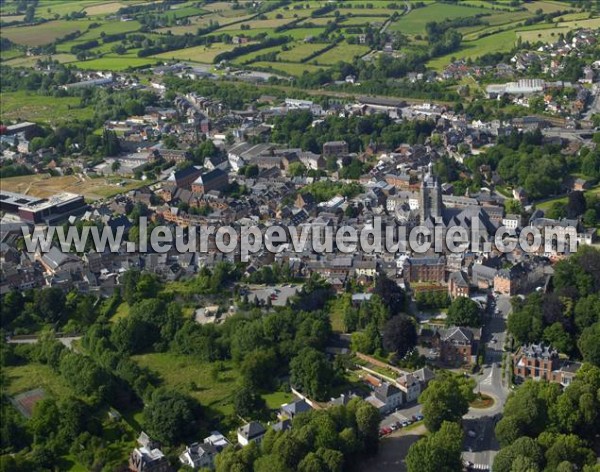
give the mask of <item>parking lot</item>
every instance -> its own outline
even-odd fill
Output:
[[[278,284],[280,285],[268,286],[251,285],[247,287],[243,287],[240,293],[243,294],[247,294],[249,303],[254,303],[256,299],[260,304],[266,304],[269,299],[272,306],[285,306],[288,299],[297,294],[301,287],[301,284]]]
[[[403,408],[401,408],[385,416],[380,423],[380,431],[388,433],[388,428],[390,433],[391,432],[406,426],[422,419],[421,412],[421,405],[417,403],[413,403]]]

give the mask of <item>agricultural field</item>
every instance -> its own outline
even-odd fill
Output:
[[[368,53],[370,49],[368,46],[362,45],[354,45],[343,43],[329,50],[310,61],[320,65],[332,65],[342,60],[346,62],[352,62],[354,57],[362,56]]]
[[[319,43],[297,43],[290,49],[286,51],[282,51],[278,56],[278,59],[285,62],[301,62],[305,58],[326,47],[327,47],[327,44]]]
[[[569,5],[569,2],[560,2],[556,1],[544,0],[545,1],[540,1],[525,3],[523,5],[528,11],[534,12],[540,9],[545,13],[552,13],[557,11],[564,10],[572,8],[572,5]]]
[[[370,17],[362,16],[364,17],[357,16],[346,19],[340,22],[340,25],[344,27],[353,26],[365,26],[369,24],[373,24],[378,23],[383,24],[388,18],[384,16],[378,16]]]
[[[310,72],[315,72],[324,68],[316,65],[300,63],[280,62],[257,62],[252,64],[254,66],[267,69],[271,69],[275,72],[283,72],[281,73],[297,76],[303,75],[305,71]]]
[[[489,13],[493,14],[498,13],[489,9],[447,4],[430,4],[425,7],[412,10],[408,15],[401,16],[399,19],[390,25],[390,30],[399,32],[410,35],[425,34],[425,26],[428,22],[435,21],[442,21],[445,19],[451,19],[468,17],[477,15],[483,13]]]
[[[292,20],[288,19],[269,19],[265,20],[252,20],[247,22],[243,22],[239,25],[235,25],[235,27],[229,27],[225,26],[217,30],[217,33],[227,31],[235,30],[236,34],[240,34],[248,32],[246,31],[241,31],[240,28],[241,24],[247,24],[250,28],[250,33],[254,30],[262,30],[272,28],[274,28],[288,24]]]
[[[0,95],[0,105],[3,119],[11,120],[45,122],[54,126],[66,118],[79,119],[87,119],[92,117],[93,113],[91,108],[80,108],[80,98],[76,97],[58,97],[44,96],[24,91],[16,92],[5,92]]]
[[[120,2],[111,2],[107,3],[102,3],[93,5],[88,7],[82,10],[86,12],[87,16],[96,16],[109,15],[117,12],[121,8],[125,6],[125,4]]]
[[[450,63],[452,57],[461,58],[475,58],[490,53],[500,52],[509,50],[514,46],[516,39],[515,30],[507,30],[495,34],[471,41],[466,41],[462,43],[460,50],[434,59],[428,62],[427,65],[435,70],[440,70]]]
[[[209,46],[199,46],[158,54],[151,57],[163,60],[181,60],[202,63],[211,64],[214,62],[214,58],[220,53],[233,50],[236,46],[232,44],[214,43]]]
[[[4,190],[31,195],[39,197],[46,197],[64,191],[76,193],[84,195],[87,200],[97,200],[138,188],[143,185],[143,181],[129,181],[124,185],[118,185],[123,180],[117,177],[107,178],[99,177],[95,178],[85,177],[75,175],[52,177],[46,174],[38,174],[23,176],[6,178],[2,179],[2,188]]]
[[[123,71],[132,68],[140,68],[153,65],[159,62],[156,58],[150,57],[141,58],[136,55],[132,54],[116,55],[118,54],[108,54],[100,58],[76,62],[74,64],[79,68],[85,70]]]
[[[49,56],[24,56],[16,57],[12,59],[6,61],[5,64],[14,67],[26,67],[31,68],[35,67],[37,61],[46,59],[50,58],[61,63],[68,63],[75,62],[76,58],[74,55],[66,53],[62,53],[60,54],[56,54]]]
[[[52,21],[38,25],[28,26],[13,26],[2,29],[2,36],[17,44],[27,46],[40,46],[54,42],[56,39],[77,31],[86,31],[90,23],[86,20],[74,21],[58,20]]]
[[[236,64],[244,64],[252,62],[256,58],[260,56],[274,52],[278,52],[281,51],[282,46],[275,46],[273,47],[261,49],[257,51],[251,52],[245,55],[235,58],[232,62]]]

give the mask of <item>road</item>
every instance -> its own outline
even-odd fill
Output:
[[[32,344],[37,343],[39,337],[35,336],[29,336],[27,337],[9,338],[7,342],[10,344]],[[58,340],[68,348],[71,349],[73,342],[81,339],[81,336],[64,336],[56,338]]]
[[[600,85],[594,84],[592,89],[592,93],[594,94],[592,102],[587,112],[584,117],[584,119],[591,120],[593,114],[600,113]]]
[[[503,408],[509,393],[510,362],[506,363],[504,377],[502,373],[502,361],[503,349],[506,339],[506,320],[511,310],[510,296],[499,296],[494,307],[488,307],[481,339],[487,346],[485,353],[485,364],[480,374],[475,377],[476,383],[475,391],[488,395],[494,399],[494,405],[486,409],[479,409],[471,408],[462,420],[465,431],[465,450],[463,454],[463,459],[473,464],[473,470],[491,470],[493,460],[499,449],[494,430],[495,425],[502,415]]]
[[[389,436],[381,440],[379,444],[379,452],[373,457],[362,463],[360,470],[367,472],[403,472],[407,470],[404,461],[410,447],[426,433],[425,425],[421,424],[407,429],[402,429],[394,432]]]

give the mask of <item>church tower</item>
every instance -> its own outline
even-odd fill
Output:
[[[420,212],[421,224],[430,217],[436,218],[441,217],[443,208],[442,203],[442,197],[441,186],[437,178],[433,174],[432,164],[428,164],[428,171],[422,178],[420,191]]]

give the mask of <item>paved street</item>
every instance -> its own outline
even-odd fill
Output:
[[[494,429],[496,422],[500,419],[504,404],[508,396],[508,378],[510,365],[506,366],[507,372],[503,380],[502,375],[502,359],[503,349],[506,338],[506,320],[511,309],[510,296],[501,296],[497,299],[495,307],[489,307],[487,312],[481,340],[486,344],[486,350],[484,366],[480,374],[475,377],[477,383],[476,390],[493,398],[495,403],[490,409],[477,409],[471,408],[465,417],[463,422],[465,429],[465,450],[462,458],[472,464],[472,470],[489,470],[499,447],[495,437]]]

